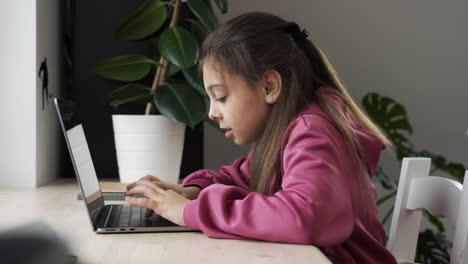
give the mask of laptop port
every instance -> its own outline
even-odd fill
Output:
[[[135,229],[133,228],[131,228],[130,231],[135,231]]]
[[[127,229],[120,229],[120,231],[125,231]]]
[[[105,231],[115,231],[117,229],[105,229]]]

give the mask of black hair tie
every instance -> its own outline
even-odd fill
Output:
[[[309,35],[308,31],[305,29],[301,30],[299,26],[295,23],[294,23],[291,25],[286,27],[285,30],[294,40],[295,41],[300,44],[304,43]]]

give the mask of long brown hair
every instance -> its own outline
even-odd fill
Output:
[[[200,69],[205,61],[215,64],[220,72],[232,73],[240,75],[249,83],[255,83],[259,81],[266,70],[273,69],[279,72],[282,78],[282,90],[277,102],[273,105],[263,133],[259,140],[253,144],[250,168],[250,189],[271,196],[270,190],[271,178],[277,172],[277,180],[273,185],[273,192],[279,189],[281,184],[280,155],[283,136],[288,125],[307,104],[314,101],[334,120],[350,147],[358,167],[364,174],[367,167],[358,140],[350,121],[347,111],[364,127],[368,129],[380,139],[385,145],[390,145],[389,141],[359,108],[349,94],[324,53],[310,40],[295,40],[293,33],[301,32],[296,23],[286,21],[274,15],[260,12],[253,12],[244,14],[234,18],[219,26],[216,30],[209,34],[204,42],[201,57]],[[339,110],[326,100],[316,95],[315,90],[320,87],[328,87],[344,100],[346,108],[345,112]]]

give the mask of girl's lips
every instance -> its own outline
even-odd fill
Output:
[[[233,133],[234,132],[230,129],[225,133],[225,137],[228,138],[232,137]]]

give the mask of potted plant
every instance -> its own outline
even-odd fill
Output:
[[[209,0],[190,0],[186,2],[192,18],[180,18],[181,0],[166,1],[158,0],[147,0],[122,23],[116,32],[116,38],[144,42],[148,48],[148,55],[134,54],[109,58],[94,64],[92,70],[99,75],[114,80],[125,82],[125,84],[115,89],[103,98],[103,102],[116,108],[122,104],[139,102],[146,103],[145,115],[112,115],[120,182],[132,182],[148,174],[155,175],[167,182],[177,183],[180,169],[186,124],[193,127],[204,120],[217,127],[216,123],[210,121],[207,117],[206,105],[207,97],[197,67],[201,44],[207,34],[217,26],[218,22]],[[215,3],[223,14],[227,12],[227,0],[216,0]]]
[[[463,184],[464,175],[467,168],[461,163],[448,161],[445,157],[426,150],[418,150],[407,136],[412,134],[413,129],[407,116],[407,112],[404,106],[389,97],[380,95],[376,93],[369,93],[363,98],[362,103],[364,109],[369,116],[385,133],[392,143],[396,158],[400,162],[400,168],[403,157],[427,157],[431,158],[431,175],[437,171],[444,171]],[[419,233],[418,242],[415,261],[419,263],[449,263],[451,244],[447,239],[443,222],[425,210],[422,215],[435,227],[432,229],[426,229]],[[381,205],[390,201],[397,194],[398,181],[392,179],[385,173],[383,169],[379,166],[374,179],[386,189],[391,192],[377,201],[377,205]],[[382,225],[386,222],[392,214],[394,208],[392,205],[382,220]]]

